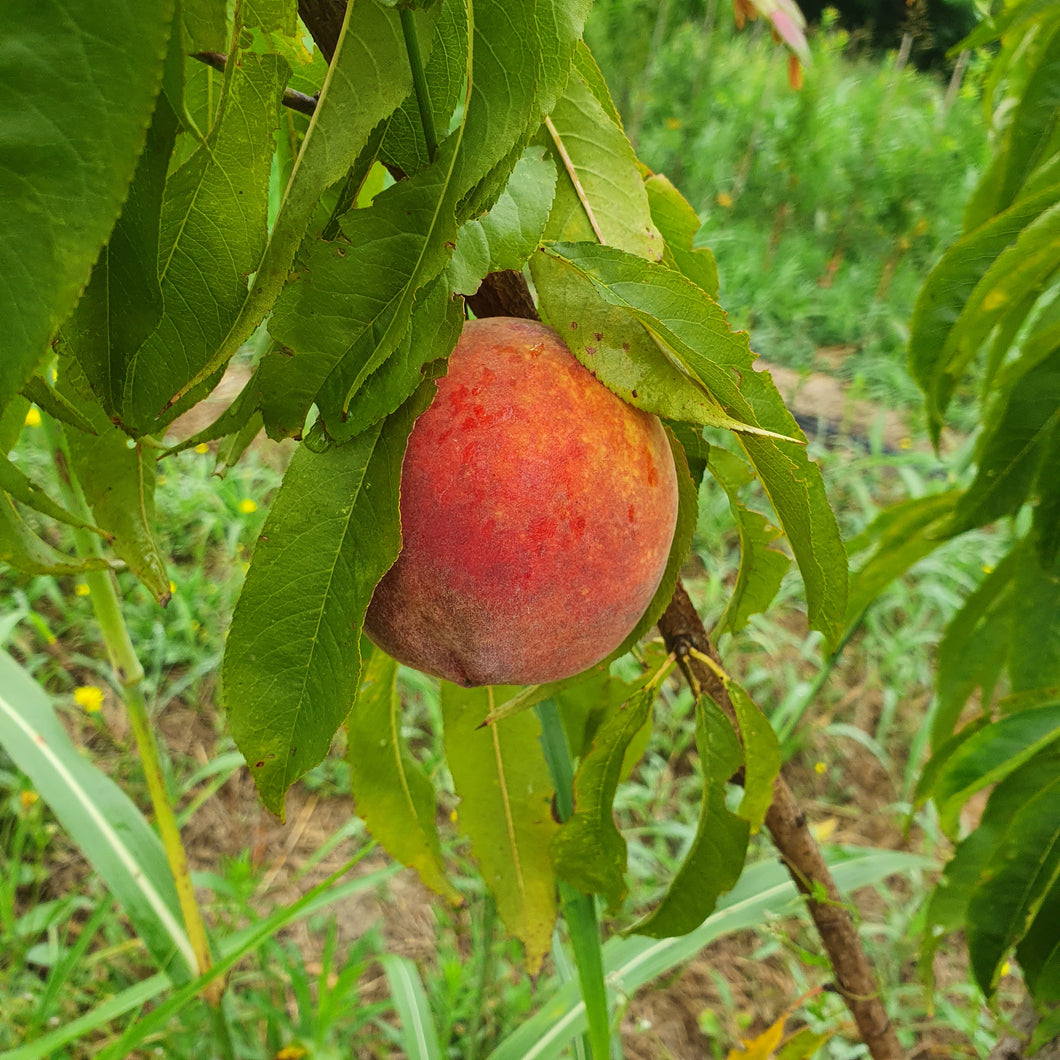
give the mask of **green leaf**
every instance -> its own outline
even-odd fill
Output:
[[[554,197],[557,177],[555,167],[550,159],[544,158],[540,147],[530,147],[523,154],[513,171],[504,191],[488,213],[481,218],[468,221],[460,227],[453,256],[448,268],[449,284],[454,293],[474,294],[484,277],[490,272],[520,269],[536,248],[545,226]]]
[[[663,174],[653,174],[645,182],[652,219],[665,241],[664,262],[684,275],[714,299],[718,298],[719,284],[717,265],[712,252],[706,248],[694,247],[694,239],[701,226],[700,219],[686,199]]]
[[[982,443],[976,478],[958,503],[946,532],[955,535],[1015,513],[1027,500],[1038,475],[1043,455],[1054,435],[1060,431],[1060,347],[1052,356],[1023,375],[1012,388],[1000,417],[988,426]],[[1060,206],[1057,210],[1057,240],[1060,241]],[[1050,478],[1056,478],[1054,466],[1050,471]]]
[[[229,36],[228,21],[226,15],[226,5],[218,0],[181,0],[181,16],[183,24],[184,45],[187,52],[210,51],[222,51],[226,48]]]
[[[0,741],[19,769],[25,773],[123,908],[155,963],[175,984],[187,981],[195,973],[196,961],[182,921],[176,890],[161,842],[127,795],[74,746],[44,693],[6,653],[0,651]]]
[[[560,716],[571,756],[576,759],[583,759],[589,754],[600,731],[614,716],[624,709],[626,703],[651,676],[650,669],[637,681],[630,683],[612,675],[607,667],[592,669],[557,685],[545,698],[553,698]],[[642,732],[629,744],[620,776],[626,777],[644,752],[647,738],[650,734],[650,725],[646,724]]]
[[[162,210],[158,269],[165,310],[156,329],[126,363],[112,367],[113,391],[122,398],[118,411],[125,425],[135,432],[153,431],[177,415],[170,403],[207,365],[235,322],[247,296],[247,276],[258,269],[266,242],[270,168],[274,147],[273,134],[279,120],[280,97],[289,72],[286,62],[276,56],[243,52],[238,63],[229,63],[216,119],[206,139],[168,179]]]
[[[0,492],[9,494],[12,498],[33,508],[43,514],[72,526],[96,529],[53,500],[42,488],[33,483],[19,467],[10,460],[0,456]]]
[[[361,669],[359,642],[365,612],[375,586],[399,552],[398,483],[408,434],[428,395],[420,395],[392,417],[350,442],[315,453],[301,445],[295,454],[261,532],[232,621],[223,663],[224,696],[233,738],[248,762],[265,806],[282,817],[289,785],[325,758],[333,737],[353,704]]]
[[[471,841],[471,848],[486,885],[496,899],[498,911],[507,929],[525,944],[528,972],[535,975],[550,947],[556,912],[555,880],[548,849],[557,830],[551,807],[553,790],[540,742],[540,725],[534,713],[525,712],[484,728],[480,725],[503,690],[490,687],[467,689],[443,681],[441,699],[445,731],[445,751],[456,792],[460,798],[458,826]]]
[[[66,434],[72,469],[90,507],[96,524],[112,538],[111,546],[161,605],[167,603],[171,595],[165,560],[154,537],[155,527],[154,495],[156,478],[156,463],[153,451],[140,442],[133,442],[114,425],[91,391],[78,364],[71,356],[60,357],[57,390],[80,409],[92,425],[95,435],[76,430]]]
[[[348,736],[347,758],[352,770],[352,787],[357,813],[392,857],[417,871],[427,886],[458,904],[461,897],[447,878],[436,826],[437,804],[434,786],[421,766],[412,758],[401,732],[402,708],[396,686],[397,663],[378,649],[373,649],[367,661],[354,704],[346,720]]]
[[[428,998],[415,963],[411,959],[387,952],[379,958],[402,1029],[401,1040],[402,1049],[408,1060],[442,1060],[443,1054]]]
[[[748,822],[753,834],[758,831],[773,800],[774,782],[779,774],[782,762],[780,742],[768,719],[750,696],[739,684],[730,678],[724,682],[736,713],[745,762],[744,794],[736,814]]]
[[[639,691],[599,729],[593,741],[592,748],[579,764],[574,783],[574,813],[561,827],[551,844],[552,861],[558,876],[583,893],[602,894],[612,914],[617,912],[628,890],[624,877],[627,863],[627,844],[615,825],[612,807],[628,747],[649,721],[657,690],[654,686]]]
[[[629,930],[657,938],[686,934],[699,927],[714,909],[720,895],[734,887],[743,869],[750,826],[726,807],[725,791],[728,781],[744,762],[738,741],[729,721],[714,702],[707,697],[701,697],[696,706],[696,742],[702,774],[703,790],[696,834],[680,868],[657,907]]]
[[[603,946],[604,964],[609,990],[615,998],[631,998],[641,987],[688,962],[714,940],[734,932],[759,928],[773,917],[805,914],[805,903],[799,898],[784,868],[773,860],[749,866],[732,892],[720,900],[716,911],[696,930],[683,936],[658,940],[639,937],[612,937]],[[554,1060],[567,1055],[567,1044],[586,1029],[585,1009],[576,980],[569,980],[545,996],[537,1011],[490,1053],[488,1060]],[[838,887],[845,893],[883,880],[889,875],[928,868],[930,863],[925,858],[899,852],[849,849],[825,852]]]
[[[662,256],[662,240],[653,223],[647,195],[634,152],[621,127],[613,122],[580,74],[574,71],[567,81],[566,90],[549,117],[549,131],[544,141],[553,155],[560,177],[545,236],[549,240],[577,241],[597,239],[632,254],[657,260]]]
[[[1060,881],[1056,881],[1043,900],[1035,918],[1017,944],[1016,954],[1030,993],[1039,1000],[1060,1001],[1060,906]]]
[[[1041,688],[1060,686],[1060,563],[1055,561],[1050,569],[1045,567],[1040,562],[1040,552],[1033,541],[1021,551],[1019,567],[1015,576],[1015,597],[1018,603],[1012,614],[1012,635],[1007,664],[1012,694],[1018,695]],[[1053,477],[1059,464],[1053,464]]]
[[[411,75],[397,9],[369,0],[363,0],[355,7],[348,4],[339,41],[320,91],[320,97],[288,181],[268,243],[240,311],[207,362],[185,383],[181,393],[199,384],[225,364],[274,306],[324,190],[340,181],[357,162],[366,175],[378,150],[383,128],[377,129],[411,89]],[[413,13],[419,35],[429,41],[437,10]]]
[[[574,52],[573,67],[585,82],[587,87],[613,124],[622,129],[623,125],[620,113],[615,105],[605,79],[592,53],[584,40],[579,40]]]
[[[965,704],[976,689],[981,689],[981,702],[988,704],[1009,651],[1013,616],[1016,605],[1014,587],[1021,556],[1019,546],[1006,556],[971,595],[947,626],[937,649],[936,684],[938,703],[932,727],[932,743],[936,747],[951,734]]]
[[[933,797],[939,809],[941,827],[946,834],[952,836],[956,834],[960,809],[975,792],[1001,780],[1043,750],[1060,739],[1060,704],[1026,710],[1003,718],[971,736],[949,758],[934,786]]]
[[[86,571],[106,569],[111,565],[102,558],[85,558],[68,556],[59,552],[36,535],[20,516],[9,499],[0,493],[0,562],[27,574],[78,574]]]
[[[719,636],[724,632],[736,633],[745,628],[752,615],[765,612],[775,597],[790,561],[786,554],[771,546],[783,533],[762,515],[746,506],[739,498],[739,490],[751,480],[752,472],[746,462],[717,445],[710,449],[708,469],[727,494],[731,511],[736,521],[740,543],[740,564],[735,585],[724,612],[713,630],[713,636]]]
[[[31,378],[22,389],[22,395],[59,421],[88,433],[94,433],[94,429],[88,419],[69,401],[45,381],[43,377],[38,375]]]
[[[1060,201],[1060,183],[1018,202],[979,227],[966,234],[951,247],[932,271],[921,289],[912,317],[909,344],[910,370],[926,396],[932,437],[937,441],[942,424],[942,417],[965,366],[950,361],[950,334],[983,277],[1003,252],[1017,241],[1024,229]]]
[[[688,376],[704,386],[726,414],[745,423],[804,439],[768,374],[755,371],[746,333],[732,333],[721,308],[686,278],[662,265],[634,258],[612,248],[587,244],[556,244],[545,251],[570,263],[571,267],[590,280],[604,301],[623,309],[647,329]],[[847,581],[846,555],[817,465],[811,462],[802,446],[747,434],[736,435],[753,464],[788,537],[806,586],[810,625],[824,634],[827,645],[834,646],[841,635],[846,609]]]
[[[903,501],[883,511],[864,532],[846,543],[848,550],[852,555],[874,544],[876,549],[852,576],[847,615],[847,629],[851,627],[890,584],[944,543],[943,529],[950,521],[955,506],[962,495],[958,490]]]
[[[5,407],[36,370],[56,329],[71,311],[89,277],[91,267],[110,232],[133,177],[159,89],[173,14],[172,0],[154,3],[42,0],[38,3],[5,5],[0,75],[0,204],[0,274],[5,277],[0,294],[0,319],[5,321],[3,369],[0,373],[0,411]]]
[[[0,454],[7,455],[14,447],[20,436],[25,425],[25,420],[30,404],[22,395],[16,395],[0,413]]]
[[[1060,775],[1019,808],[994,856],[992,869],[973,892],[969,902],[966,928],[971,966],[980,986],[988,995],[996,988],[1002,962],[1009,951],[1026,933],[1050,890],[1060,881]],[[1056,937],[1057,929],[1055,922],[1051,931]]]
[[[167,172],[178,128],[177,118],[164,95],[160,97],[128,195],[110,239],[97,260],[88,285],[71,319],[63,325],[63,339],[70,345],[98,399],[111,414],[119,414],[124,404],[121,391],[125,366],[158,325],[163,315],[163,295],[158,275],[160,226]]]

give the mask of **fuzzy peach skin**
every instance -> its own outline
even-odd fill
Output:
[[[575,360],[556,332],[536,322],[513,318],[491,318],[467,322],[436,396],[411,433],[403,465],[400,504],[403,546],[397,561],[376,589],[366,616],[366,632],[375,643],[404,664],[463,685],[546,683],[580,672],[610,654],[632,630],[652,598],[664,572],[677,518],[677,480],[671,450],[659,420],[622,402]]]

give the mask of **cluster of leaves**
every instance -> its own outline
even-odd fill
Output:
[[[1027,984],[1044,1016],[1037,1035],[1046,1041],[1060,1029],[1060,625],[1060,111],[1060,9],[1028,0],[981,26],[965,44],[1002,43],[990,74],[985,105],[994,111],[995,158],[967,207],[963,234],[937,265],[919,297],[909,346],[912,371],[925,393],[929,427],[937,443],[955,388],[973,365],[980,373],[982,430],[977,440],[977,473],[968,488],[911,500],[886,511],[856,546],[876,546],[853,582],[851,609],[861,608],[885,584],[945,541],[1002,519],[1009,523],[1014,543],[950,623],[939,646],[932,734],[933,753],[915,792],[918,804],[934,799],[946,835],[958,840],[961,810],[975,792],[994,786],[977,828],[961,840],[927,911],[926,963],[948,933],[964,929],[975,978],[986,993],[993,993],[1013,946]]]
[[[58,144],[41,145],[18,120],[30,107],[10,100],[0,131],[21,149],[1,223],[19,236],[3,247],[0,312],[19,323],[6,341],[0,388],[0,559],[29,574],[129,568],[163,605],[171,592],[153,510],[158,458],[218,438],[224,464],[237,460],[257,431],[301,440],[260,535],[228,637],[222,676],[230,726],[268,808],[282,815],[288,787],[324,758],[339,726],[348,725],[357,807],[383,841],[441,893],[453,893],[438,851],[432,786],[401,740],[394,664],[361,641],[363,618],[374,587],[399,552],[398,487],[406,439],[460,333],[466,301],[490,272],[525,269],[540,312],[605,386],[668,422],[682,485],[679,526],[663,585],[623,652],[656,621],[672,592],[695,525],[698,483],[709,469],[727,492],[740,523],[745,556],[725,625],[734,630],[771,601],[783,569],[773,548],[781,526],[806,584],[810,624],[835,644],[846,608],[846,557],[818,470],[769,376],[755,371],[746,335],[732,332],[718,303],[714,257],[692,245],[700,221],[671,183],[639,165],[592,55],[581,39],[587,0],[452,0],[398,7],[372,0],[348,6],[328,63],[305,50],[293,0],[223,4],[189,0],[121,14],[86,3],[63,19],[51,5],[21,15],[9,32],[35,44],[41,69],[3,69],[3,84],[54,115]],[[461,804],[461,822],[509,927],[525,941],[532,968],[550,947],[557,878],[616,903],[624,892],[625,851],[609,810],[630,744],[651,718],[652,687],[623,686],[600,668],[579,684],[524,694],[484,731],[480,721],[512,696],[508,690],[444,688],[447,760]],[[780,757],[757,708],[732,684],[748,759],[746,796],[736,813],[726,807],[725,784],[746,758],[731,725],[707,699],[697,705],[696,739],[705,780],[698,835],[666,899],[637,929],[662,936],[695,928],[741,873],[748,832],[761,823]],[[576,815],[560,830],[549,813],[553,789],[534,716],[515,709],[547,696],[564,701],[570,743],[579,762]],[[31,400],[51,418],[77,503],[53,501],[9,457]],[[262,351],[249,384],[209,428],[167,450],[162,440],[174,419],[212,391],[233,355],[252,338]],[[56,550],[40,516],[77,527],[79,556]],[[98,97],[60,90],[49,73],[70,58],[69,80],[101,86]],[[758,477],[773,508],[769,519],[740,500],[748,480]],[[704,427],[730,431],[735,451],[705,444]],[[121,41],[136,38],[136,62],[125,62]]]

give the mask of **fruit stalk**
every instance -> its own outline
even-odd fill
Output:
[[[123,616],[113,573],[109,570],[96,570],[83,575],[111,665],[119,682],[143,768],[163,845],[173,877],[190,942],[196,958],[198,975],[206,974],[213,963],[200,907],[195,896],[185,850],[173,806],[166,788],[159,749],[149,717],[143,691],[144,672],[133,645]],[[42,424],[58,470],[62,493],[69,509],[87,523],[92,522],[92,515],[69,461],[69,456],[61,430],[50,416],[42,413]],[[74,527],[75,550],[83,557],[103,556],[98,536],[87,529]],[[216,980],[207,988],[206,995],[211,1004],[218,1005],[223,991],[223,980]]]

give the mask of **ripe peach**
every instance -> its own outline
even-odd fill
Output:
[[[436,396],[411,433],[403,465],[400,507],[404,545],[396,562],[377,587],[367,613],[366,633],[399,662],[464,685],[545,683],[580,672],[611,653],[631,631],[655,594],[666,564],[677,516],[677,479],[671,451],[659,419],[627,405],[595,379],[571,354],[556,332],[539,323],[515,318],[490,318],[467,322]]]

